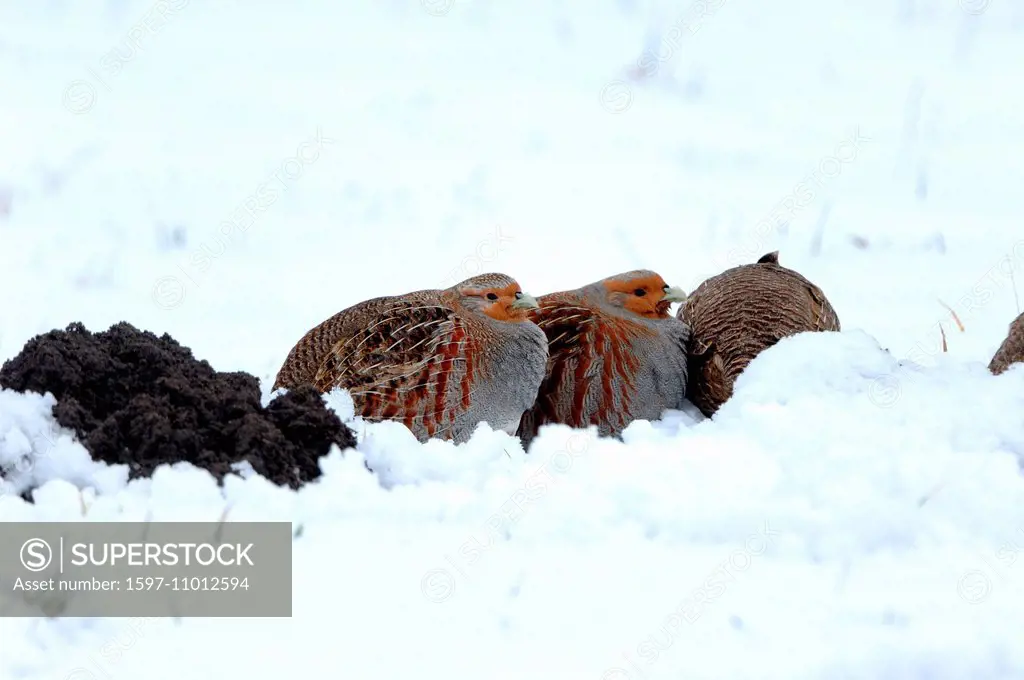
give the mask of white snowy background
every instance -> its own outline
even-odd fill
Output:
[[[1024,481],[1024,368],[993,378],[984,368],[1016,314],[1024,254],[1023,2],[1019,0],[836,0],[655,2],[651,0],[383,0],[372,2],[197,0],[3,0],[0,4],[0,361],[14,356],[32,336],[79,320],[96,332],[122,320],[173,336],[220,370],[247,370],[269,385],[291,345],[313,324],[364,298],[450,284],[484,270],[510,273],[533,295],[572,288],[620,271],[647,266],[688,291],[706,277],[779,248],[782,262],[821,284],[841,316],[844,333],[790,338],[757,358],[713,421],[678,412],[630,427],[622,444],[553,426],[525,455],[516,439],[483,427],[467,445],[417,444],[402,426],[358,424],[360,447],[326,457],[322,479],[297,493],[234,477],[220,490],[207,473],[179,465],[126,485],[124,470],[93,464],[73,436],[52,423],[49,398],[0,392],[0,461],[26,460],[7,487],[43,481],[31,506],[10,492],[0,499],[0,520],[125,519],[290,520],[304,527],[294,546],[294,616],[275,620],[0,619],[0,678],[54,680],[287,677],[585,679],[1024,678]],[[351,403],[337,393],[330,401],[349,419]]]

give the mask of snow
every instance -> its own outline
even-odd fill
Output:
[[[417,443],[403,427],[355,420],[347,394],[327,400],[359,433],[359,447],[324,458],[322,480],[294,493],[243,471],[220,488],[206,472],[178,464],[128,484],[126,470],[98,464],[49,415],[53,397],[0,392],[0,466],[14,465],[0,496],[0,520],[290,520],[303,529],[294,546],[294,616],[280,620],[1,619],[0,678],[44,680],[318,677],[330,672],[372,679],[411,676],[630,680],[668,678],[1024,678],[1024,584],[1018,557],[1024,546],[1023,430],[1024,366],[993,378],[984,368],[1018,311],[1016,277],[1024,260],[1020,75],[1024,2],[1014,0],[746,3],[713,1],[695,24],[693,6],[646,0],[301,2],[290,5],[174,0],[53,1],[0,7],[0,360],[15,356],[28,338],[77,320],[98,331],[120,320],[176,338],[220,370],[247,370],[269,385],[289,348],[311,325],[362,299],[452,283],[480,271],[507,271],[535,296],[644,266],[687,290],[717,271],[779,249],[781,260],[822,286],[841,316],[843,333],[787,339],[755,360],[713,421],[690,410],[630,426],[621,442],[551,426],[525,454],[517,439],[483,425],[469,444]],[[35,505],[16,495],[36,483]]]

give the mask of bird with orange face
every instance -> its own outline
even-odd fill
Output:
[[[681,288],[668,286],[660,275],[648,270],[637,270],[609,277],[576,290],[549,294],[538,298],[539,308],[529,314],[547,336],[549,351],[546,373],[534,406],[523,416],[518,433],[526,447],[544,423],[562,423],[578,429],[595,424],[601,436],[618,435],[632,420],[658,420],[666,409],[683,408],[687,376],[686,346],[690,333],[688,325],[668,314],[672,303],[687,299]]]
[[[341,386],[351,394],[357,414],[370,421],[395,420],[404,423],[420,441],[436,438],[465,442],[481,421],[514,435],[522,415],[533,403],[546,368],[547,346],[545,335],[528,316],[538,301],[523,292],[515,280],[501,273],[481,274],[443,290],[427,290],[368,300],[342,311],[313,328],[292,349],[275,379],[274,389],[311,384],[324,393]]]

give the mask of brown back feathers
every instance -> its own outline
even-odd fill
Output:
[[[778,264],[778,251],[762,256],[756,264],[734,267],[703,282],[679,309],[676,316],[689,324],[692,331],[689,347],[689,376],[687,394],[690,401],[710,418],[731,395],[734,381],[754,357],[783,338],[803,332],[840,331],[840,320],[821,289],[796,272]]]
[[[1024,314],[1020,314],[1010,325],[1007,336],[994,355],[989,365],[989,370],[997,376],[1007,370],[1013,363],[1024,362]]]

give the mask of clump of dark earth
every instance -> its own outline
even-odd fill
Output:
[[[356,445],[355,435],[325,404],[313,387],[294,389],[262,406],[258,378],[243,372],[216,372],[207,361],[201,361],[168,334],[159,337],[122,321],[104,332],[92,333],[77,321],[62,331],[55,330],[31,339],[19,354],[0,367],[0,387],[22,392],[52,393],[57,400],[52,413],[61,425],[74,431],[94,460],[129,466],[129,478],[148,477],[159,465],[185,461],[210,472],[218,480],[235,471],[234,465],[243,461],[271,482],[294,489],[320,476],[318,461],[336,443],[342,450]]]

